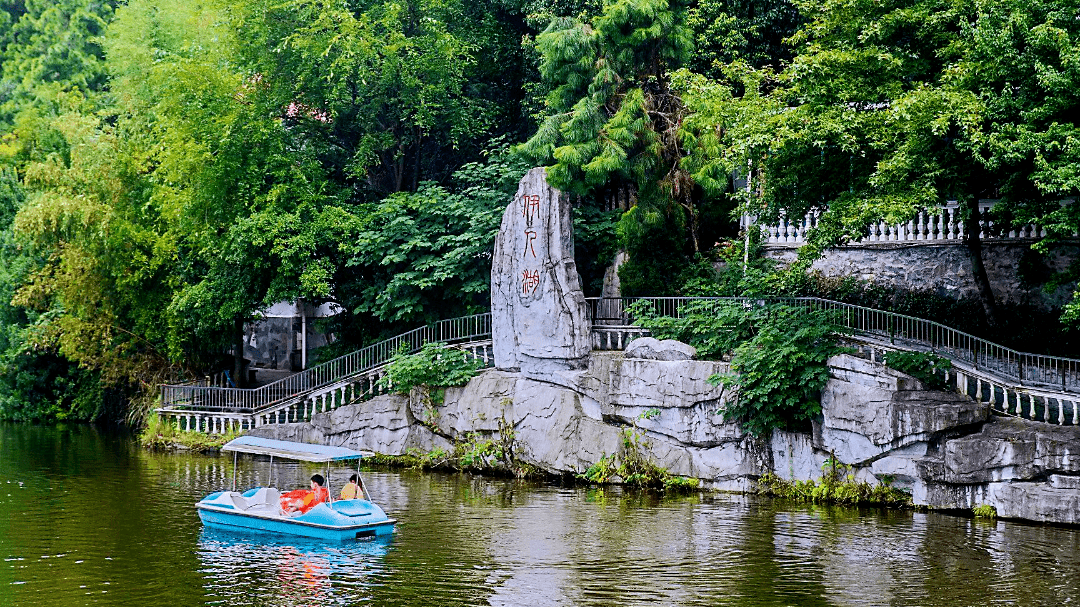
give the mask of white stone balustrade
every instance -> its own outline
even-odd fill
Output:
[[[870,226],[866,235],[856,242],[862,243],[923,242],[936,244],[961,241],[964,237],[964,227],[955,202],[932,211],[920,211],[916,217],[904,223],[896,224],[878,223]],[[818,225],[822,211],[814,209],[801,218],[796,220],[782,216],[776,225],[760,226],[767,244],[801,244],[806,242],[806,232]],[[1010,230],[995,234],[992,221],[984,214],[995,205],[992,201],[979,203],[983,216],[980,237],[986,240],[1011,240],[1044,238],[1047,234],[1044,228],[1035,225],[1013,226]],[[754,223],[753,218],[743,218],[743,225]],[[1079,233],[1074,233],[1073,237],[1080,237]]]

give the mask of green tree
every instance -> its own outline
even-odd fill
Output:
[[[859,4],[837,1],[797,3],[807,22],[793,37],[796,55],[781,77],[784,86],[774,94],[783,109],[754,126],[764,143],[755,153],[764,169],[759,207],[749,209],[771,220],[781,213],[798,218],[811,209],[826,209],[803,254],[809,259],[827,247],[861,237],[872,222],[905,222],[921,209],[956,200],[960,205],[973,272],[987,318],[994,322],[996,305],[982,261],[978,199],[1001,196],[1000,219],[1043,216],[1052,208],[1060,217],[1059,202],[1073,191],[1068,180],[1056,179],[1069,171],[1069,153],[1060,153],[1076,131],[1066,109],[1075,106],[1074,92],[1068,85],[1078,25],[1069,16],[1072,4],[931,0]]]
[[[316,152],[321,163],[339,181],[378,196],[417,189],[421,181],[446,179],[458,163],[452,151],[489,132],[495,112],[480,83],[469,80],[473,74],[490,75],[490,67],[478,68],[477,54],[488,41],[466,17],[473,10],[457,0],[393,2],[357,1],[335,4],[312,0],[287,3],[254,1],[243,7],[240,35],[245,43],[240,50],[268,88],[266,93],[276,100],[290,129]],[[506,51],[506,42],[492,46]]]
[[[784,40],[794,33],[799,23],[799,12],[791,0],[701,0],[689,11],[688,24],[694,31],[696,47],[691,67],[696,72],[723,81],[725,67],[737,61],[742,61],[757,69],[768,67],[779,70],[792,58],[791,48]]]
[[[42,112],[54,106],[57,92],[79,90],[85,94],[103,89],[107,76],[98,39],[104,32],[117,3],[113,1],[94,2],[85,0],[6,0],[0,3],[0,128],[13,123],[16,114],[34,107]]]
[[[405,328],[446,318],[485,311],[490,305],[490,267],[492,251],[503,213],[528,165],[511,156],[505,147],[495,147],[485,163],[469,163],[456,172],[450,188],[426,181],[415,193],[396,193],[356,216],[348,238],[343,240],[340,249],[343,261],[335,283],[341,292],[341,302],[355,314],[373,317],[385,325]]]
[[[1010,154],[997,152],[987,143],[1026,124],[1036,128],[1034,107],[1046,101],[1033,98],[1031,105],[1002,103],[996,112],[989,109],[996,90],[1006,97],[1027,87],[1045,90],[1038,77],[1040,68],[1064,69],[1069,60],[1029,49],[1030,41],[1015,41],[1012,56],[1008,44],[997,45],[995,62],[1014,66],[1014,58],[1027,53],[1011,74],[995,83],[986,67],[994,63],[975,55],[990,48],[977,40],[1000,30],[1000,15],[1028,15],[1026,23],[1036,29],[1055,13],[1038,4],[1008,5],[987,2],[930,0],[852,5],[848,2],[796,3],[806,21],[794,35],[795,55],[779,77],[779,86],[766,89],[757,110],[744,113],[730,131],[740,141],[757,184],[744,210],[769,221],[782,214],[798,218],[812,210],[824,211],[819,229],[810,233],[810,244],[801,254],[808,261],[827,247],[859,238],[877,221],[900,222],[913,217],[922,208],[934,208],[950,200],[959,201],[973,273],[988,320],[994,321],[997,307],[983,265],[977,200],[999,194],[1027,208],[1043,205],[1044,195],[1032,197],[1030,188],[1016,186],[1035,183],[1036,173],[1030,170],[1037,151],[1022,162],[1009,162]],[[1018,89],[1007,91],[1006,81],[1018,83]],[[1063,92],[1057,99],[1070,104]]]
[[[609,199],[612,192],[621,192],[634,203],[619,221],[620,239],[630,258],[619,273],[628,292],[636,289],[667,290],[673,274],[670,265],[702,249],[700,193],[692,179],[681,169],[678,130],[686,109],[670,86],[670,71],[688,62],[692,48],[692,33],[686,24],[686,5],[666,0],[621,0],[604,5],[602,13],[588,20],[572,17],[555,18],[535,40],[541,56],[540,75],[550,88],[546,101],[546,119],[520,150],[536,163],[553,163],[548,170],[549,181],[559,189],[601,200]]]

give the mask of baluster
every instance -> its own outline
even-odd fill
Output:
[[[976,378],[976,391],[975,400],[980,403],[983,402],[982,386],[982,382],[981,378]]]
[[[1032,420],[1036,419],[1035,402],[1034,394],[1029,394],[1029,416]],[[1047,418],[1047,413],[1044,406],[1044,421],[1049,421]],[[1017,393],[1018,407],[1020,409],[1020,393]]]
[[[1063,402],[1059,399],[1058,402],[1058,425],[1064,425],[1065,422]],[[1045,396],[1043,397],[1044,403],[1044,410],[1047,410],[1049,406],[1049,399]]]
[[[1076,426],[1080,425],[1080,413],[1078,413],[1078,404],[1076,400],[1072,401],[1073,406],[1073,410],[1072,425]],[[1059,399],[1059,406],[1064,407],[1064,402]]]
[[[916,235],[916,240],[925,240],[927,231],[925,221],[925,215],[923,211],[919,211],[916,226],[917,230]]]

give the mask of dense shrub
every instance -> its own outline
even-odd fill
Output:
[[[382,386],[400,394],[408,394],[411,389],[418,386],[435,387],[459,386],[467,383],[482,368],[482,363],[463,350],[448,347],[444,344],[437,342],[424,343],[419,352],[410,354],[405,343],[386,367],[386,374],[380,380]]]

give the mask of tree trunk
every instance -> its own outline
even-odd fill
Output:
[[[417,140],[415,146],[416,149],[411,191],[417,191],[421,173],[422,152],[423,138],[419,128],[417,128]]]
[[[978,289],[980,299],[987,322],[992,327],[997,326],[997,318],[996,301],[986,271],[983,258],[981,235],[981,214],[976,200],[965,222],[965,239],[974,280]]]
[[[234,354],[234,361],[232,374],[234,382],[238,388],[244,388],[247,384],[245,375],[244,346],[245,338],[242,318],[234,321],[234,342],[233,346]]]

